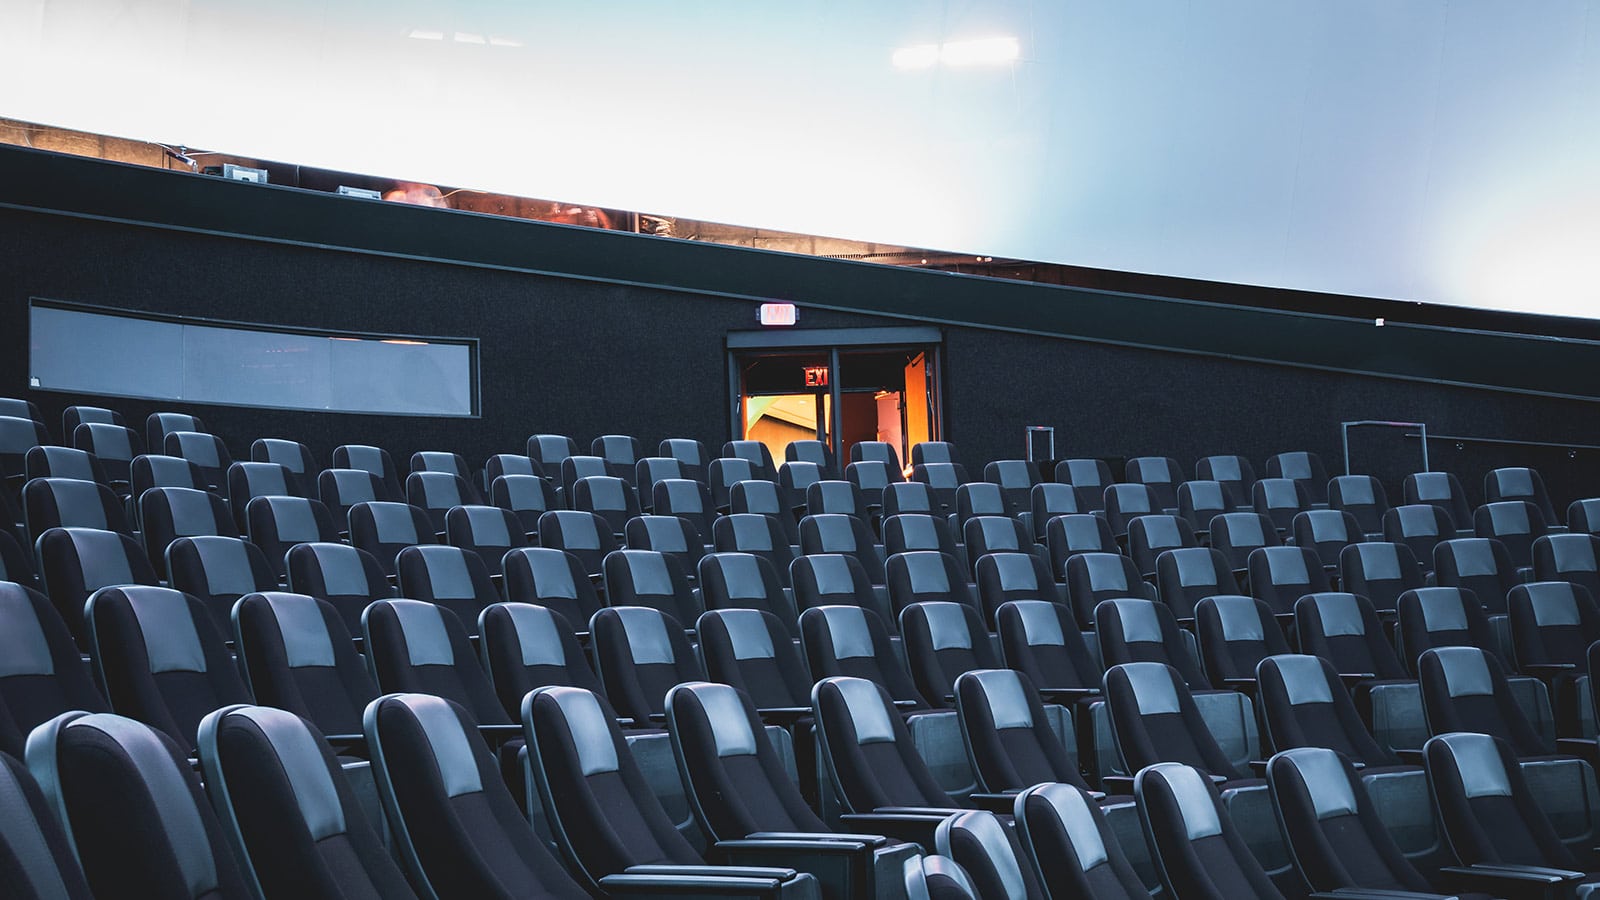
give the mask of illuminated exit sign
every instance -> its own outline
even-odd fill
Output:
[[[804,384],[808,387],[826,387],[829,383],[829,368],[825,366],[818,366],[814,367],[804,367]]]
[[[797,319],[797,309],[794,304],[781,302],[769,302],[760,304],[758,311],[758,320],[761,325],[771,327],[783,327],[796,325]]]

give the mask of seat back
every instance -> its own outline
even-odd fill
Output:
[[[1600,611],[1588,589],[1580,585],[1564,581],[1546,581],[1517,585],[1509,594],[1509,619],[1514,660],[1519,670],[1527,671],[1532,666],[1567,665],[1582,671],[1588,646],[1600,638]]]
[[[715,509],[725,512],[729,510],[731,502],[731,490],[733,485],[741,481],[756,480],[762,477],[758,466],[745,459],[720,457],[711,461],[708,467],[707,476],[711,499]]]
[[[606,555],[619,547],[608,521],[592,512],[580,510],[551,510],[539,516],[538,531],[541,546],[564,550],[577,558],[587,574],[593,577],[601,574],[603,561]]]
[[[854,606],[872,611],[887,628],[895,621],[886,596],[878,596],[859,558],[843,554],[817,554],[795,558],[789,570],[794,588],[797,611],[801,614],[809,608],[828,605]]]
[[[295,544],[317,542],[338,543],[339,532],[327,507],[318,501],[291,496],[262,496],[250,500],[246,510],[247,530],[250,541],[262,550],[275,575],[282,579],[287,572],[286,554]]]
[[[1553,752],[1553,739],[1538,733],[1530,723],[1507,685],[1504,671],[1492,656],[1475,647],[1443,647],[1428,650],[1421,654],[1418,665],[1424,715],[1430,735],[1470,732],[1491,735],[1506,741],[1518,756],[1544,755]]]
[[[1207,689],[1209,685],[1189,644],[1178,627],[1170,609],[1155,601],[1129,598],[1103,600],[1096,610],[1096,633],[1102,661],[1108,668],[1122,663],[1141,662],[1156,662],[1174,667],[1192,689]]]
[[[84,423],[77,426],[71,434],[72,445],[76,448],[94,454],[109,482],[115,485],[125,485],[131,482],[131,466],[133,461],[145,452],[145,447],[137,432],[121,425],[102,423]]]
[[[936,828],[934,845],[940,855],[953,860],[967,872],[978,897],[1000,900],[1027,900],[1043,897],[1042,890],[1031,867],[1022,862],[1022,851],[1013,830],[1003,826],[993,813],[982,810],[970,810],[947,817]]]
[[[970,518],[977,516],[1010,516],[1012,511],[1002,488],[997,484],[989,482],[971,482],[961,484],[955,491],[956,528],[964,532],[965,524]]]
[[[25,476],[30,480],[41,478],[67,478],[109,485],[109,481],[97,458],[86,450],[57,446],[35,446],[28,449],[24,458]]]
[[[0,756],[0,795],[7,799],[0,809],[0,856],[8,861],[0,867],[0,877],[4,877],[10,895],[22,900],[90,900],[89,888],[83,872],[74,854],[70,840],[32,775],[13,756]]]
[[[495,692],[506,715],[513,721],[519,719],[522,700],[530,690],[552,685],[577,687],[600,692],[601,684],[574,635],[573,624],[551,609],[528,603],[511,602],[487,606],[479,617],[481,657]]]
[[[1051,519],[1060,515],[1078,514],[1084,511],[1079,504],[1076,491],[1070,486],[1052,482],[1041,482],[1034,485],[1030,491],[1029,509],[1034,541],[1039,544],[1046,543],[1046,526]]]
[[[460,623],[475,632],[478,615],[488,605],[497,602],[500,598],[486,566],[478,555],[456,547],[440,545],[425,545],[403,549],[396,558],[400,596],[440,606],[456,614]]]
[[[1143,578],[1154,578],[1157,572],[1156,559],[1162,552],[1173,549],[1198,547],[1198,542],[1187,521],[1177,515],[1144,515],[1129,522],[1129,555]]]
[[[842,472],[826,469],[816,462],[801,460],[789,460],[779,467],[778,486],[790,512],[801,510],[805,507],[810,486],[821,481],[830,480],[836,481],[842,479]]]
[[[422,510],[427,514],[431,529],[437,534],[445,533],[445,518],[448,511],[456,506],[481,504],[481,497],[473,486],[466,479],[452,472],[423,470],[410,472],[405,481],[406,502]]]
[[[629,549],[651,550],[673,557],[687,577],[696,580],[699,565],[706,552],[703,538],[690,521],[682,517],[663,515],[642,515],[629,520],[624,530],[624,544]]]
[[[178,430],[168,432],[160,443],[151,443],[151,447],[160,446],[166,455],[184,458],[194,464],[199,470],[209,489],[219,492],[225,492],[227,487],[226,474],[233,461],[231,455],[222,441],[217,436],[200,431]]]
[[[1251,508],[1248,485],[1241,487],[1245,500],[1242,507],[1234,502],[1225,484],[1214,480],[1197,480],[1180,484],[1177,489],[1178,515],[1185,519],[1197,536],[1208,535],[1211,520],[1216,516],[1232,511]]]
[[[1227,561],[1219,551],[1206,547],[1187,547],[1163,551],[1156,559],[1155,572],[1159,597],[1180,620],[1194,618],[1197,604],[1206,597],[1239,594],[1240,588]]]
[[[231,623],[240,665],[256,703],[288,711],[308,721],[325,735],[360,735],[364,708],[378,695],[377,687],[360,656],[354,650],[351,631],[330,603],[302,594],[266,592],[247,594],[235,607]]]
[[[1327,484],[1329,480],[1327,469],[1318,455],[1307,451],[1291,451],[1277,454],[1267,459],[1266,478],[1287,478],[1302,484],[1311,503],[1322,504],[1327,502]]]
[[[1204,598],[1195,608],[1195,626],[1202,664],[1212,686],[1221,689],[1240,679],[1254,679],[1258,665],[1264,658],[1289,652],[1287,642],[1271,607],[1259,599],[1237,595],[1218,595]]]
[[[657,551],[624,549],[610,552],[604,560],[603,569],[608,603],[615,606],[649,607],[671,617],[679,623],[692,623],[702,610],[677,559]]]
[[[1507,597],[1510,590],[1519,580],[1515,567],[1504,544],[1491,538],[1459,538],[1441,542],[1435,547],[1434,570],[1438,585],[1471,590],[1489,615],[1504,615],[1507,611]]]
[[[71,838],[71,845],[83,869],[89,889],[96,898],[191,898],[195,900],[245,900],[252,895],[186,757],[188,744],[178,745],[157,729],[123,716],[72,712],[42,724],[33,734],[27,762],[45,797]]]
[[[249,500],[259,496],[286,496],[309,497],[306,483],[285,465],[272,462],[245,461],[234,463],[227,468],[226,483],[230,506],[235,510],[237,523],[242,529],[245,525],[244,516]]]
[[[729,608],[708,610],[696,621],[696,630],[709,679],[744,691],[758,708],[793,709],[809,705],[810,682],[802,655],[781,621],[771,613],[756,609]]]
[[[218,536],[194,536],[175,539],[165,552],[165,565],[173,588],[200,600],[210,613],[220,632],[229,630],[229,615],[235,603],[247,593],[277,590],[278,582],[262,550],[242,539]]]
[[[1495,469],[1486,474],[1484,491],[1487,504],[1505,501],[1525,501],[1535,506],[1546,524],[1552,524],[1559,521],[1549,498],[1542,476],[1536,469],[1511,467]]]
[[[641,514],[635,490],[626,480],[615,476],[587,476],[578,479],[571,485],[568,501],[572,509],[588,511],[599,516],[603,519],[614,536],[622,536],[628,520]]]
[[[842,554],[854,556],[861,564],[873,584],[885,584],[885,569],[870,531],[860,518],[840,514],[807,515],[800,523],[801,551],[803,555],[824,554]]]
[[[245,879],[265,896],[364,895],[407,899],[415,896],[364,813],[337,759],[317,729],[292,713],[271,707],[238,705],[210,713],[200,725],[199,757],[212,805],[232,843]]]
[[[384,486],[384,495],[378,499],[397,502],[405,497],[398,470],[389,453],[381,448],[367,445],[342,445],[335,448],[332,455],[333,467],[341,469],[358,469],[366,471],[380,479]]]
[[[566,435],[548,434],[534,434],[529,437],[525,444],[526,455],[539,464],[548,475],[559,473],[565,460],[578,454],[578,449],[575,441]]]
[[[323,469],[317,476],[317,498],[328,507],[335,520],[335,524],[348,529],[349,509],[359,503],[385,500],[388,496],[381,478],[363,469]]]
[[[941,511],[948,513],[956,513],[959,505],[958,494],[962,486],[968,483],[970,479],[964,466],[957,463],[927,463],[913,466],[912,481],[925,485]]]
[[[899,617],[908,666],[918,690],[933,707],[948,707],[954,703],[954,680],[964,672],[998,667],[999,662],[976,608],[969,604],[946,601],[923,601],[904,606]]]
[[[1005,602],[997,611],[996,618],[1003,659],[1008,667],[1026,674],[1035,685],[1048,689],[1098,689],[1104,671],[1090,652],[1071,610],[1065,605],[1039,600]]]
[[[394,592],[376,559],[364,551],[348,545],[333,543],[309,543],[296,545],[287,553],[288,583],[290,591],[311,596],[329,603],[339,615],[346,630],[352,632],[359,631],[361,614],[372,600],[394,596]]]
[[[1324,568],[1336,571],[1339,562],[1340,554],[1345,547],[1363,541],[1364,537],[1353,515],[1338,510],[1324,509],[1305,510],[1296,515],[1290,526],[1295,545],[1315,550]]]
[[[1127,462],[1125,472],[1127,482],[1141,484],[1150,488],[1156,504],[1156,513],[1165,510],[1175,510],[1177,506],[1176,487],[1185,480],[1183,473],[1173,458],[1147,456],[1130,458]]]
[[[1586,533],[1548,534],[1535,541],[1533,547],[1533,559],[1534,577],[1540,581],[1565,581],[1582,586],[1592,596],[1600,592],[1600,539]]]
[[[1225,513],[1214,517],[1209,527],[1210,546],[1223,554],[1229,565],[1237,575],[1248,572],[1248,557],[1251,551],[1260,547],[1277,546],[1282,544],[1281,538],[1272,521],[1259,513]]]
[[[431,603],[408,599],[375,600],[362,615],[362,627],[368,664],[382,693],[421,693],[435,695],[461,705],[477,724],[507,724],[513,721],[502,708],[477,658],[461,620],[453,611]]]
[[[910,604],[928,601],[945,601],[957,603],[977,610],[978,606],[968,582],[969,574],[953,556],[934,550],[920,550],[894,554],[886,562],[888,590],[892,606],[899,616]]]
[[[1103,691],[1117,749],[1127,772],[1136,772],[1153,764],[1175,762],[1198,767],[1209,775],[1231,779],[1239,775],[1207,726],[1179,672],[1170,666],[1156,662],[1132,662],[1108,667],[1103,682]]]
[[[63,428],[63,438],[70,437],[78,425],[88,423],[98,423],[125,426],[127,421],[121,412],[107,408],[79,405],[65,407],[62,414]]]
[[[1105,519],[1115,536],[1122,539],[1126,536],[1130,522],[1139,516],[1163,513],[1163,508],[1148,485],[1123,483],[1106,486],[1104,494],[1104,505]]]
[[[1080,619],[1080,625],[1085,631],[1093,628],[1095,615],[1100,603],[1108,599],[1135,598],[1155,600],[1157,596],[1154,586],[1143,581],[1132,562],[1121,555],[1110,553],[1081,553],[1068,558],[1065,567],[1066,583],[1071,604]]]
[[[817,725],[818,749],[842,810],[863,814],[887,806],[954,808],[955,804],[944,792],[915,749],[904,722],[883,686],[862,678],[830,676],[821,678],[812,689],[812,705]]]
[[[891,469],[885,462],[873,460],[850,463],[845,470],[845,479],[860,492],[865,513],[872,515],[881,512],[883,492],[888,485],[903,480],[903,476],[896,470]]]
[[[1535,504],[1522,500],[1509,500],[1485,504],[1475,511],[1473,521],[1475,536],[1497,539],[1505,546],[1514,565],[1520,568],[1532,567],[1532,548],[1535,541],[1547,532],[1547,521]]]
[[[112,710],[155,727],[188,751],[196,746],[198,725],[206,713],[229,704],[249,702],[249,694],[215,624],[199,601],[169,588],[140,585],[102,588],[90,597],[85,608],[88,643],[99,683],[105,684]]]
[[[981,790],[993,793],[1015,791],[1044,782],[1060,782],[1086,788],[1076,764],[1051,728],[1033,683],[1023,673],[1010,669],[975,669],[959,675],[954,682],[955,706],[968,758]]]
[[[984,467],[984,481],[1000,486],[1007,505],[1007,514],[1014,516],[1028,512],[1031,501],[1031,488],[1042,480],[1036,464],[1029,460],[994,460]]]
[[[527,540],[520,521],[511,513],[496,506],[469,505],[454,507],[446,513],[446,543],[478,555],[491,576],[502,575],[502,559],[509,550],[526,546]]]
[[[1457,528],[1467,527],[1471,523],[1472,510],[1461,484],[1454,474],[1443,472],[1422,472],[1407,475],[1403,483],[1403,497],[1406,504],[1425,503],[1439,508],[1450,515],[1452,521]]]
[[[1341,675],[1357,675],[1382,679],[1406,679],[1406,669],[1387,640],[1371,603],[1359,595],[1339,592],[1323,592],[1302,597],[1295,605],[1295,627],[1300,651],[1322,657],[1329,661]]]
[[[1433,571],[1434,548],[1443,540],[1455,539],[1454,523],[1446,512],[1440,508],[1429,504],[1408,504],[1390,508],[1383,515],[1383,535],[1385,541],[1406,544],[1426,574]]]
[[[1046,546],[1052,572],[1058,580],[1064,581],[1066,562],[1070,557],[1079,553],[1119,553],[1115,539],[1104,517],[1087,513],[1054,517],[1046,523]]]
[[[352,545],[372,555],[386,576],[397,574],[396,559],[400,551],[408,547],[436,544],[438,539],[426,512],[407,503],[379,501],[354,504],[348,512],[349,531]]]
[[[1017,837],[1049,897],[1056,900],[1078,897],[1093,897],[1099,900],[1143,900],[1150,895],[1130,863],[1098,803],[1085,790],[1067,783],[1041,783],[1023,790],[1016,799],[1014,820]]]
[[[1331,508],[1351,513],[1357,520],[1359,526],[1363,532],[1370,535],[1382,532],[1383,517],[1390,507],[1386,490],[1378,479],[1369,475],[1342,475],[1333,477],[1327,484],[1328,503]]]
[[[1263,659],[1257,668],[1258,693],[1267,743],[1274,752],[1281,752],[1303,747],[1327,747],[1367,766],[1378,767],[1397,765],[1398,761],[1394,754],[1380,745],[1367,729],[1333,666],[1321,658],[1307,655],[1281,654]]]
[[[1282,896],[1235,829],[1214,785],[1197,768],[1177,763],[1163,763],[1137,773],[1134,786],[1140,817],[1164,889],[1173,900],[1210,896],[1262,900],[1281,900]]]
[[[1114,480],[1108,464],[1101,459],[1067,459],[1058,462],[1053,473],[1055,481],[1072,485],[1079,495],[1080,506],[1087,512],[1104,511],[1104,491]]]
[[[1398,606],[1397,644],[1399,653],[1408,670],[1415,676],[1418,656],[1423,652],[1434,647],[1461,646],[1475,646],[1487,649],[1499,657],[1498,643],[1481,605],[1471,590],[1451,587],[1425,587],[1402,593]]]
[[[518,803],[501,779],[491,752],[477,736],[475,723],[464,708],[440,697],[418,694],[396,694],[380,698],[367,708],[364,731],[373,753],[373,773],[398,857],[422,893],[434,897],[479,896],[492,889],[509,895],[583,900],[587,896],[529,826]]]
[[[1065,592],[1053,580],[1046,564],[1034,553],[1000,552],[987,554],[978,558],[976,568],[979,602],[985,623],[993,630],[999,608],[1006,603],[1019,600],[1042,601],[1058,604],[1065,603]]]
[[[18,584],[0,581],[0,657],[5,663],[0,669],[0,751],[22,759],[28,734],[40,724],[68,711],[109,712],[111,707],[94,684],[65,623],[42,595]]]
[[[706,483],[684,479],[665,479],[656,483],[653,489],[653,509],[656,514],[677,516],[690,521],[703,539],[712,535],[716,510]]]
[[[33,478],[25,484],[21,493],[23,510],[28,532],[35,539],[49,529],[59,527],[90,528],[132,535],[121,501],[107,486],[96,482],[67,478],[46,478]]]
[[[711,457],[704,444],[698,440],[679,438],[669,438],[661,441],[657,451],[660,456],[672,458],[678,462],[683,473],[682,477],[705,482],[707,475],[707,468]]]
[[[1256,513],[1267,518],[1280,535],[1288,531],[1296,514],[1311,507],[1311,500],[1304,484],[1293,479],[1279,478],[1263,478],[1251,486],[1252,506]]]
[[[1425,586],[1425,580],[1421,569],[1411,551],[1405,544],[1382,542],[1364,542],[1346,547],[1341,553],[1339,561],[1341,585],[1345,591],[1360,595],[1370,602],[1375,609],[1388,612],[1396,609],[1399,596],[1406,591]]]
[[[55,528],[45,532],[38,538],[35,551],[45,591],[63,620],[81,642],[85,639],[84,605],[91,594],[102,587],[118,585],[157,585],[158,580],[144,553],[129,536],[115,532],[83,528]]]
[[[1008,516],[982,515],[966,518],[962,530],[962,539],[973,562],[987,554],[997,552],[1034,552],[1035,547],[1030,529],[1017,520]]]
[[[559,507],[554,488],[548,480],[533,474],[507,474],[492,478],[490,486],[490,503],[514,515],[522,532],[527,536],[536,538],[538,534],[538,522],[543,513]]]
[[[1197,481],[1214,481],[1223,488],[1227,504],[1233,509],[1245,509],[1252,505],[1250,487],[1257,480],[1254,468],[1245,457],[1236,455],[1217,455],[1200,458],[1196,463],[1195,476]]]
[[[867,503],[860,488],[853,482],[845,480],[819,480],[808,485],[805,491],[805,512],[809,515],[840,514],[864,519],[868,514]]]
[[[784,495],[784,491],[776,483],[760,480],[751,480],[735,483],[730,492],[730,513],[756,513],[772,517],[781,527],[786,539],[792,544],[798,544],[798,526],[791,503]]]
[[[776,467],[769,448],[763,442],[752,440],[737,440],[724,443],[721,454],[722,458],[742,459],[754,467],[754,477],[775,481]],[[861,458],[852,454],[852,461]]]
[[[1550,822],[1534,800],[1512,745],[1488,733],[1450,733],[1431,738],[1424,746],[1424,764],[1443,835],[1455,856],[1463,865],[1490,864],[1534,865],[1570,870],[1584,868],[1560,840]]]
[[[711,553],[700,560],[698,572],[704,606],[709,611],[718,610],[749,609],[772,614],[779,622],[786,635],[792,639],[798,636],[798,613],[791,598],[785,591],[776,571],[767,559],[750,553]]]
[[[153,569],[160,574],[169,575],[165,558],[167,547],[181,537],[214,536],[237,538],[239,533],[225,503],[213,493],[186,488],[152,488],[139,497],[139,517],[141,521],[143,542]]]
[[[638,439],[628,435],[610,434],[598,436],[591,441],[590,454],[600,457],[606,461],[608,472],[615,477],[621,478],[631,484],[636,476],[636,464],[644,455],[642,444]]]
[[[664,712],[666,690],[676,683],[705,680],[705,673],[684,634],[683,624],[655,608],[638,606],[611,606],[598,611],[591,620],[590,626],[598,672],[606,694],[620,714],[642,722]]]
[[[844,676],[868,680],[885,688],[894,700],[911,702],[916,709],[928,706],[909,674],[899,663],[881,619],[870,610],[861,606],[815,606],[801,613],[800,622],[802,647],[813,679]]]
[[[1258,547],[1247,556],[1250,592],[1254,597],[1265,602],[1275,615],[1287,615],[1293,612],[1295,602],[1302,596],[1332,590],[1328,576],[1315,552],[1308,548],[1294,546]]]
[[[590,618],[602,605],[593,583],[578,559],[570,553],[550,547],[526,547],[509,551],[503,561],[504,576],[503,581],[504,595],[507,602],[532,604],[549,608],[574,628],[586,630]]]
[[[785,448],[785,459],[789,462],[803,462],[815,465],[824,473],[822,477],[829,478],[838,478],[842,473],[832,448],[825,442],[817,440],[790,441]]]

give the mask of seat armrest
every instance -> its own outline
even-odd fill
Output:
[[[953,810],[899,811],[889,808],[885,810],[869,813],[848,813],[840,815],[840,822],[843,827],[864,829],[883,834],[897,840],[921,845],[925,850],[935,847],[935,833],[939,824],[957,811]]]
[[[1401,762],[1407,765],[1411,765],[1420,766],[1424,764],[1424,760],[1423,751],[1419,748],[1395,748],[1391,751],[1399,758]]]
[[[1100,779],[1102,787],[1107,794],[1132,796],[1134,777],[1122,775],[1103,775]]]
[[[1517,667],[1520,674],[1532,676],[1543,681],[1551,681],[1583,674],[1574,663],[1548,663],[1546,664],[1523,664]]]
[[[1268,760],[1250,760],[1249,765],[1252,773],[1255,777],[1260,778],[1266,777]]]
[[[892,702],[895,708],[902,712],[909,712],[917,709],[917,702],[910,700],[893,700]]]
[[[1249,677],[1231,677],[1223,679],[1223,687],[1242,692],[1253,693],[1257,686],[1257,679]]]
[[[1038,693],[1042,701],[1052,703],[1069,706],[1087,699],[1099,697],[1100,692],[1099,688],[1038,688]]]
[[[1314,892],[1309,896],[1315,900],[1459,900],[1451,896],[1434,893],[1424,893],[1393,890],[1348,888],[1343,888],[1328,892]]]
[[[361,734],[337,734],[333,735],[324,735],[325,739],[337,755],[354,756],[364,759],[369,758],[369,750],[365,735]]]
[[[797,871],[789,868],[771,867],[692,865],[667,865],[639,865],[628,867],[623,874],[654,875],[688,875],[700,877],[718,877],[723,876],[737,878],[772,879],[778,881],[787,881],[797,876]]]
[[[969,798],[972,804],[978,808],[1000,815],[1011,815],[1015,804],[1016,793],[992,793],[974,792]]]
[[[776,892],[780,889],[782,882],[774,878],[710,876],[662,871],[658,873],[627,873],[604,876],[599,883],[606,896],[633,896],[656,897],[668,896],[691,897],[712,897],[726,895],[745,897]],[[656,867],[667,871],[676,867]]]
[[[1488,893],[1511,900],[1565,900],[1575,895],[1575,885],[1587,877],[1585,873],[1568,870],[1530,866],[1491,864],[1477,864],[1470,866],[1447,866],[1440,869],[1440,882],[1452,888],[1459,886],[1467,891]]]
[[[747,851],[795,851],[804,853],[825,852],[831,849],[838,852],[858,852],[866,848],[861,842],[846,840],[829,840],[829,835],[815,835],[780,838],[748,838],[714,842],[712,850],[732,857]]]
[[[497,749],[503,745],[513,740],[519,740],[523,738],[522,725],[499,724],[477,725],[479,733],[490,746]]]
[[[746,836],[745,840],[786,840],[836,842],[851,842],[868,846],[880,846],[890,842],[886,836],[876,834],[848,833],[837,832],[825,833],[795,832],[757,832]]]
[[[788,727],[800,720],[813,716],[813,710],[809,707],[772,707],[757,709],[758,714],[766,723],[784,727]]]

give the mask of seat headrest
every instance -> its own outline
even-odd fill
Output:
[[[1203,601],[1211,603],[1217,614],[1224,640],[1259,642],[1266,638],[1259,613],[1253,598],[1238,596],[1216,596]]]
[[[877,685],[864,679],[844,677],[826,679],[818,685],[829,685],[837,692],[854,726],[858,745],[896,741],[891,717],[893,711],[886,705],[880,689]]]
[[[1092,801],[1079,789],[1071,785],[1060,783],[1046,783],[1023,792],[1026,797],[1037,797],[1048,804],[1051,813],[1066,833],[1081,869],[1087,871],[1107,861],[1109,856],[1091,808]],[[1018,803],[1019,808],[1026,808],[1026,799]]]
[[[1328,682],[1322,660],[1316,656],[1296,654],[1275,655],[1263,660],[1263,664],[1269,663],[1277,670],[1283,683],[1288,701],[1293,706],[1315,703],[1331,703],[1333,699],[1332,689]]]
[[[1033,646],[1065,646],[1065,639],[1056,605],[1044,600],[1011,601],[1021,621],[1026,642]]]
[[[824,619],[829,635],[834,658],[841,660],[876,656],[870,629],[864,609],[853,606],[823,606],[815,608]]]
[[[1102,605],[1111,603],[1115,610],[1120,624],[1123,639],[1130,643],[1152,642],[1158,643],[1164,640],[1155,601],[1123,598],[1103,601]],[[1096,622],[1107,622],[1108,618],[1097,613]]]
[[[1323,634],[1328,637],[1363,635],[1365,631],[1365,624],[1359,604],[1355,596],[1347,593],[1323,593],[1310,596],[1318,614]]]
[[[30,597],[20,585],[0,582],[0,678],[23,675],[54,675],[54,665],[49,644]]]
[[[647,607],[626,606],[609,608],[614,613],[627,639],[631,658],[636,665],[676,664],[677,658],[668,630],[665,617],[657,610]]]
[[[287,665],[291,668],[314,667],[331,667],[335,665],[335,652],[320,605],[316,599],[305,595],[282,592],[269,592],[253,595],[267,604],[275,620],[285,651]]]
[[[992,566],[997,575],[1002,592],[1020,591],[1033,591],[1041,589],[1034,566],[1035,558],[1020,552],[998,552],[983,558],[990,561],[986,564],[980,559],[980,564]]]
[[[541,698],[549,698],[559,710],[563,724],[576,749],[583,777],[619,770],[619,761],[612,733],[615,722],[606,712],[595,695],[586,689],[563,686],[540,688],[534,695],[535,704]]]
[[[207,672],[204,652],[186,595],[171,589],[140,585],[128,585],[100,590],[90,599],[91,605],[98,605],[110,597],[122,597],[133,613],[138,624],[152,674],[171,672]]]
[[[725,609],[707,613],[716,617],[722,624],[727,634],[735,660],[741,661],[753,659],[776,659],[776,650],[762,612],[752,609]]]
[[[1222,834],[1222,829],[1209,781],[1194,768],[1178,763],[1159,763],[1143,769],[1136,777],[1136,791],[1142,798],[1148,782],[1158,781],[1166,787],[1182,819],[1187,838],[1193,841]]]
[[[1140,715],[1154,715],[1176,713],[1182,710],[1173,670],[1162,662],[1134,662],[1117,665],[1107,672],[1106,679],[1108,685],[1112,683],[1112,674],[1120,671],[1132,691]]]
[[[557,625],[553,614],[545,607],[523,603],[496,604],[509,615],[516,633],[522,665],[526,667],[541,666],[562,666],[566,663],[560,629]]]
[[[1003,897],[1027,897],[1025,882],[1014,850],[1005,830],[993,813],[982,810],[972,810],[947,817],[938,824],[935,833],[935,845],[940,856],[955,858],[958,849],[953,846],[956,835],[964,834],[982,848],[984,857],[999,880],[1004,892]]]
[[[1490,696],[1494,694],[1494,684],[1485,653],[1481,649],[1472,647],[1441,647],[1428,650],[1426,654],[1433,654],[1439,663],[1449,696],[1456,698],[1474,696]]]
[[[407,649],[409,663],[413,666],[442,665],[451,666],[456,662],[441,608],[433,604],[414,600],[398,599],[375,601],[363,615],[368,616],[382,604],[392,611],[399,624]]]
[[[1270,765],[1269,771],[1276,771],[1278,766],[1287,764],[1297,771],[1308,792],[1315,815],[1319,821],[1339,816],[1356,814],[1358,808],[1356,798],[1346,773],[1345,764],[1336,752],[1328,748],[1304,747],[1281,752]]]
[[[316,739],[298,716],[280,709],[256,706],[240,706],[219,711],[213,724],[202,724],[202,744],[208,732],[242,721],[250,722],[268,742],[279,761],[297,806],[314,842],[347,831],[343,806]],[[213,744],[208,750],[217,752]]]
[[[1430,739],[1429,743],[1440,742],[1447,747],[1459,775],[1467,799],[1492,796],[1512,796],[1511,784],[1496,739],[1486,734],[1452,733]]]
[[[728,685],[704,682],[691,682],[673,689],[670,695],[677,695],[683,692],[691,693],[701,706],[712,733],[718,757],[753,756],[757,753],[756,735],[750,724],[743,701],[735,688]],[[669,696],[669,714],[675,697]]]
[[[897,555],[908,577],[913,594],[948,594],[951,590],[951,584],[944,563],[943,555],[938,551],[913,551]]]
[[[1034,723],[1028,695],[1017,672],[1010,669],[991,669],[987,670],[974,670],[964,673],[957,678],[957,695],[962,695],[961,685],[966,682],[976,682],[980,688],[996,729],[1031,728]]]
[[[435,762],[447,796],[452,798],[482,791],[478,758],[474,750],[477,737],[466,732],[453,704],[441,697],[419,694],[394,694],[378,699],[368,710],[369,719],[381,706],[398,705],[404,707],[423,733]],[[369,724],[369,739],[372,729]]]
[[[1447,588],[1424,588],[1416,591],[1416,598],[1422,616],[1425,629],[1429,631],[1458,631],[1467,629],[1469,624],[1462,596],[1457,589]]]
[[[924,617],[927,626],[932,650],[937,651],[949,649],[972,649],[974,637],[964,612],[965,608],[960,604],[948,601],[926,601],[906,608]]]

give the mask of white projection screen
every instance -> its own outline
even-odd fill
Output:
[[[1600,318],[1600,0],[863,0],[773,3],[741,0],[8,0],[0,4],[0,117],[328,168],[736,224],[1028,260],[1367,296]]]

